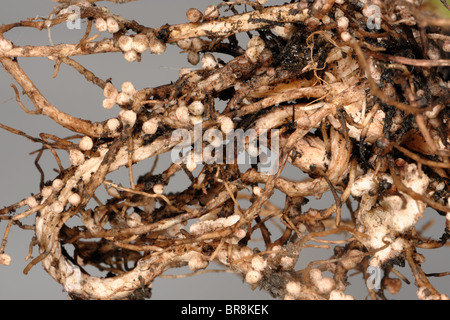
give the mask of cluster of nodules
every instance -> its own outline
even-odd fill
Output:
[[[217,63],[214,57],[210,54],[205,54],[201,60],[199,52],[203,50],[207,44],[206,42],[199,38],[188,38],[186,39],[182,39],[177,42],[177,45],[183,50],[188,51],[188,61],[193,65],[197,65],[201,61],[204,69],[214,69]],[[220,13],[218,8],[214,5],[210,5],[205,9],[204,13],[194,8],[189,9],[186,14],[187,17],[190,22],[198,22],[215,19],[219,17]]]
[[[273,270],[292,271],[296,264],[296,260],[284,247],[277,245],[271,248],[270,253],[264,254],[256,254],[253,250],[248,247],[241,247],[240,252],[241,258],[250,262],[246,266],[245,281],[252,285],[259,285],[265,276],[270,274]]]
[[[78,148],[71,148],[69,151],[69,157],[71,164],[75,166],[79,166],[83,164],[85,161],[85,156],[84,152],[89,151],[93,148],[94,144],[92,138],[88,136],[83,136],[78,144]]]
[[[188,38],[177,41],[178,47],[188,53],[187,59],[189,63],[195,66],[201,62],[201,68],[204,70],[213,70],[219,65],[214,56],[210,53],[204,53],[201,57],[199,52],[206,49],[209,44],[209,42],[200,38]],[[264,61],[270,58],[272,54],[271,50],[266,49],[264,41],[260,36],[253,36],[248,43],[245,53],[250,62],[255,63],[259,61]],[[190,69],[186,69],[179,75],[181,76]]]
[[[128,126],[132,127],[135,125],[137,118],[137,114],[135,111],[128,109],[135,99],[138,92],[133,84],[129,80],[122,83],[120,93],[111,82],[107,82],[103,90],[104,99],[102,103],[105,109],[112,109],[117,103],[121,108],[117,118],[111,118],[107,120],[105,128],[107,132],[113,133],[117,133],[119,129]],[[94,143],[92,139],[88,136],[83,136],[80,141],[77,148],[71,148],[69,152],[70,160],[71,164],[75,166],[81,166],[85,161],[86,157],[84,152],[92,150]],[[157,131],[159,123],[159,118],[151,118],[143,123],[142,128],[144,134],[153,134]]]
[[[41,195],[40,204],[42,204],[54,194],[59,192],[64,187],[64,183],[61,179],[57,178],[57,179],[53,180],[51,184],[43,187],[40,194]],[[77,193],[73,192],[68,196],[67,202],[71,205],[75,207],[79,205],[81,201],[81,196]],[[63,212],[65,207],[66,203],[62,203],[59,199],[51,203],[52,209],[55,213],[59,213]],[[27,206],[31,209],[33,209],[39,205],[38,198],[35,196],[31,196],[24,200]]]
[[[226,238],[223,244],[227,244],[222,247],[215,252],[217,261],[222,261],[226,264],[231,264],[238,270],[243,273],[245,281],[252,286],[256,286],[260,285],[266,276],[270,276],[273,270],[290,271],[294,269],[296,262],[296,252],[290,252],[290,250],[279,245],[274,246],[267,252],[257,252],[249,247],[238,245],[239,241],[247,235],[245,229],[239,228],[233,232],[231,237]],[[215,220],[201,220],[190,226],[190,235],[199,236],[211,232],[217,229],[221,229],[233,226],[239,219],[240,215],[233,215],[226,218],[219,218]],[[188,266],[193,271],[204,269],[208,266],[210,259],[207,255],[201,254],[200,250],[191,252],[188,258]],[[182,227],[176,227],[177,231]]]
[[[177,41],[178,47],[188,53],[187,59],[190,64],[195,65],[199,64],[201,62],[202,69],[209,70],[213,70],[218,65],[213,55],[209,53],[205,53],[201,58],[200,52],[205,50],[210,46],[210,42],[197,37],[192,38],[187,38]],[[193,8],[189,9],[186,14],[187,17],[190,22],[200,22],[218,18],[220,14],[216,5],[211,5],[205,8],[204,13],[197,9]],[[264,52],[267,57],[271,57],[271,53],[268,49],[264,51],[265,47],[264,41],[258,36],[254,36],[247,45],[246,54],[251,62],[255,63],[258,61],[258,57]],[[289,25],[286,29],[283,27],[276,27],[279,32],[284,35],[287,34],[292,35],[295,30]]]
[[[310,280],[315,290],[320,294],[324,296],[327,296],[329,300],[354,300],[354,297],[350,295],[346,295],[343,291],[338,289],[334,279],[330,277],[324,277],[321,270],[314,268],[309,271]],[[306,291],[305,285],[299,281],[291,280],[286,283],[286,294],[284,297],[285,300],[294,300],[299,298],[302,292]]]
[[[201,100],[195,100],[188,103],[182,99],[169,101],[153,102],[152,108],[154,116],[143,121],[142,128],[142,134],[148,135],[152,135],[156,133],[160,125],[161,120],[163,116],[176,127],[189,127],[201,123],[203,120],[206,107]],[[121,91],[117,90],[112,83],[108,82],[105,86],[103,91],[104,99],[102,103],[104,109],[112,109],[117,103],[121,108],[117,118],[108,119],[106,123],[106,130],[111,133],[116,133],[121,128],[125,126],[134,126],[138,116],[135,111],[129,109],[135,100],[138,92],[133,84],[129,81],[124,81],[121,86]],[[234,122],[230,117],[219,115],[217,118],[217,124],[223,134],[227,134],[233,130],[235,126]],[[187,168],[191,171],[195,170],[197,161],[193,159],[187,161]],[[73,152],[80,154],[79,150]],[[77,161],[77,165],[82,164]]]
[[[166,44],[155,36],[153,33],[141,33],[143,34],[127,35],[121,35],[117,40],[116,44],[122,51],[126,60],[130,62],[133,62],[139,59],[140,55],[147,50],[153,54],[161,54],[165,52],[166,48]],[[97,18],[95,24],[98,31],[103,32],[107,31],[113,34],[119,32],[121,29],[119,24],[116,19],[112,17],[108,17],[106,20],[103,18]]]
[[[137,34],[133,36],[123,35],[118,38],[117,44],[124,54],[124,58],[129,62],[133,62],[137,60],[140,54],[144,53],[147,49],[153,54],[161,54],[165,52],[166,48],[166,44],[162,41],[156,38],[156,36],[152,33],[147,34]]]
[[[120,127],[127,125],[132,127],[136,123],[137,117],[136,112],[127,108],[128,106],[132,104],[136,97],[137,91],[134,85],[129,80],[122,83],[120,92],[116,89],[112,83],[108,82],[105,86],[103,92],[105,98],[104,99],[102,104],[105,109],[111,109],[117,104],[122,108],[118,115],[118,118],[111,118],[106,123],[107,130],[111,132],[117,132]],[[153,118],[144,122],[142,129],[145,134],[154,134],[158,128],[159,118]],[[162,105],[155,106],[155,109],[161,109]]]
[[[272,269],[288,271],[293,270],[296,260],[288,254],[286,250],[280,246],[275,246],[271,251],[271,253],[257,253],[252,249],[250,247],[233,245],[232,241],[227,243],[229,243],[230,247],[225,247],[219,250],[217,257],[217,259],[227,261],[226,263],[230,263],[243,272],[245,282],[253,286],[257,286],[263,281],[264,277],[270,275]],[[188,264],[189,268],[193,271],[204,269],[209,265],[210,259],[207,255],[202,254],[198,252],[193,252],[189,257]],[[241,229],[242,234],[234,236],[238,238],[245,236],[245,231]]]

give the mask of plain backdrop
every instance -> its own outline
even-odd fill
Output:
[[[110,110],[103,109],[101,104],[103,97],[101,89],[85,80],[80,74],[63,64],[57,77],[52,79],[54,62],[44,58],[20,58],[19,63],[44,96],[54,105],[63,111],[84,119],[100,121],[117,116],[119,110],[117,106]],[[158,56],[145,52],[141,63],[127,63],[120,53],[73,57],[103,80],[111,78],[116,87],[125,81],[131,81],[138,89],[166,84],[177,79],[180,67],[191,67],[177,46],[168,45],[166,53]],[[0,299],[67,299],[67,294],[62,291],[62,287],[45,272],[40,264],[33,267],[27,276],[22,271],[29,262],[24,260],[28,252],[33,232],[13,227],[9,235],[6,251],[12,258],[10,266],[0,266]],[[29,154],[41,147],[24,138],[5,131],[0,131],[0,208],[24,199],[33,193],[38,193],[40,176],[34,165],[35,155]],[[158,279],[153,282],[152,299],[273,299],[269,294],[258,289],[252,290],[239,276],[228,273],[212,273],[178,279]],[[98,3],[111,8],[112,12],[150,27],[157,27],[167,24],[183,23],[187,21],[185,13],[192,6],[203,11],[207,5],[217,3],[213,1],[156,0],[152,1],[139,1],[118,5],[107,2]],[[25,114],[15,101],[15,96],[10,84],[15,82],[4,70],[0,70],[0,122],[36,137],[41,133],[50,133],[62,137],[72,135],[69,131],[58,126],[45,116],[36,116]],[[3,0],[0,5],[0,24],[7,24],[38,16],[47,17],[55,4],[50,0]],[[16,28],[4,35],[17,45],[49,45],[49,36],[46,30],[40,31],[29,28]],[[450,264],[448,247],[423,253],[428,258],[424,267],[426,273],[447,271]],[[51,29],[52,43],[76,43],[83,36],[85,23],[80,30],[70,29],[64,24]],[[423,235],[441,237],[444,218],[431,211],[427,211],[419,226],[433,220],[434,224]],[[304,268],[310,260],[329,258],[331,251],[322,249],[304,249],[297,267]],[[346,292],[363,299],[367,294],[360,274],[349,278],[351,285]],[[46,180],[53,179],[57,174],[52,170],[58,166],[49,151],[40,160],[45,173]],[[437,289],[448,294],[450,290],[450,278],[430,278]],[[170,182],[169,191],[183,190],[188,184],[188,178],[180,176]],[[334,200],[327,194],[320,199],[312,200],[309,205],[318,209],[327,208]],[[406,288],[401,295],[387,297],[397,299],[416,299],[415,286],[403,284]],[[136,166],[135,178],[151,169],[154,160],[150,159]],[[298,169],[288,166],[282,175],[299,180],[303,177]],[[120,170],[110,175],[111,179],[127,181],[127,171]],[[170,157],[160,157],[156,170],[160,172],[167,168]],[[284,202],[284,196],[277,191],[271,200],[282,208]],[[190,273],[186,267],[178,270],[172,270],[166,274],[181,274]],[[408,279],[414,281],[408,268],[399,268]],[[3,237],[6,222],[0,219],[0,236]],[[26,96],[22,96],[23,103],[33,110],[32,105]],[[68,165],[67,154],[59,153],[64,164]],[[25,224],[31,225],[35,222],[32,218],[24,220]],[[274,224],[271,229],[275,237],[278,230]],[[208,269],[220,269],[219,265],[211,265]],[[37,256],[37,248],[33,249],[32,258]]]

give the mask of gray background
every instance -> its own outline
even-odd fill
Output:
[[[101,90],[87,81],[73,69],[62,64],[58,77],[53,79],[53,62],[43,58],[20,58],[19,63],[37,87],[50,102],[61,110],[81,118],[100,121],[117,116],[118,106],[108,111],[101,107],[103,96]],[[191,67],[178,47],[169,45],[165,54],[160,56],[151,55],[146,51],[141,63],[127,63],[120,53],[74,58],[102,79],[112,78],[117,88],[122,82],[130,80],[138,89],[165,84],[177,79],[179,68]],[[13,227],[9,236],[6,251],[13,259],[9,266],[0,266],[0,299],[68,299],[62,287],[45,272],[40,264],[32,268],[28,275],[21,273],[29,261],[24,261],[33,232]],[[34,165],[35,156],[28,154],[40,147],[21,137],[2,130],[0,134],[0,207],[7,206],[39,191],[39,174]],[[153,299],[271,299],[270,295],[258,289],[253,291],[239,276],[227,273],[214,273],[179,279],[156,279],[153,285]],[[110,7],[113,12],[151,27],[186,22],[185,12],[192,7],[202,10],[214,1],[184,1],[166,0],[148,1],[140,0],[129,4],[115,5],[105,1],[99,4]],[[45,116],[34,116],[25,114],[15,101],[14,93],[10,84],[15,82],[4,70],[0,70],[0,122],[36,137],[43,132],[63,137],[72,133],[56,125]],[[3,0],[0,6],[0,24],[6,24],[38,16],[48,16],[55,3],[49,0]],[[15,28],[5,36],[17,45],[48,45],[48,32],[28,28]],[[420,252],[428,258],[424,268],[426,272],[437,272],[448,271],[449,252],[448,248]],[[55,44],[66,42],[77,43],[84,33],[83,25],[81,30],[70,30],[63,24],[52,29],[52,39]],[[439,237],[443,231],[444,218],[431,211],[427,211],[419,226],[433,219],[435,223],[424,235]],[[324,249],[304,249],[297,267],[302,269],[311,260],[328,258],[331,252]],[[46,174],[46,180],[55,178],[56,174],[52,169],[58,166],[49,152],[45,152],[40,162]],[[352,284],[346,292],[363,299],[366,295],[360,274],[348,279]],[[188,184],[187,177],[178,175],[169,185],[169,190],[175,191],[184,189]],[[450,293],[450,278],[430,278],[439,291]],[[388,297],[393,298],[416,299],[415,286],[403,284],[404,288],[402,295]],[[312,200],[309,206],[319,209],[328,207],[333,200],[327,193],[321,200]],[[148,171],[153,162],[153,158],[136,165],[135,178]],[[288,166],[282,175],[299,181],[302,177],[297,169]],[[119,170],[107,177],[127,184],[127,171]],[[168,166],[169,157],[160,157],[156,172],[160,172]],[[277,191],[271,200],[282,208],[285,198]],[[172,270],[167,274],[179,274],[190,273],[187,268]],[[408,268],[398,268],[408,279],[413,280]],[[0,220],[0,237],[3,237],[6,222]],[[68,166],[68,158],[65,153],[59,152],[64,165]],[[34,109],[29,100],[23,95],[22,100],[29,108]],[[276,239],[278,229],[274,224],[271,229]],[[208,269],[220,269],[218,265],[211,265]],[[34,220],[28,219],[23,222],[32,225]],[[33,249],[33,257],[37,256],[37,248]],[[335,239],[344,239],[345,235],[340,235]],[[243,209],[249,204],[243,201]],[[101,198],[104,193],[96,194]],[[272,4],[281,3],[272,0]]]

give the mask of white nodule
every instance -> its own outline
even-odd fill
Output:
[[[195,101],[191,103],[188,108],[190,112],[194,115],[202,115],[205,109],[205,108],[202,102],[200,101]]]
[[[158,39],[151,39],[149,43],[149,50],[152,54],[156,54],[159,55],[165,52],[166,48],[166,44],[160,40]]]
[[[103,99],[102,103],[102,107],[105,109],[109,109],[113,108],[116,103],[116,98],[106,98],[104,99]]]
[[[137,60],[138,56],[138,54],[135,50],[132,50],[124,52],[124,59],[129,62],[133,62]]]
[[[216,67],[217,63],[215,58],[212,54],[208,53],[205,53],[201,59],[202,65],[202,69],[208,70],[212,70]]]
[[[102,18],[97,18],[95,22],[95,25],[98,31],[101,32],[106,32],[108,30],[106,21]]]
[[[121,116],[123,124],[127,125],[134,126],[135,123],[137,118],[137,114],[134,111],[130,110],[125,110],[122,114]]]
[[[189,109],[185,106],[180,106],[176,108],[175,115],[177,119],[177,120],[183,123],[188,123],[190,119],[189,116]]]
[[[108,82],[107,82],[104,88],[103,93],[105,98],[108,98],[115,99],[118,94],[118,92],[117,90],[112,83]]]
[[[122,92],[123,92],[133,97],[136,92],[137,91],[134,85],[129,81],[125,81],[124,83],[123,81],[121,88]]]
[[[155,194],[163,194],[164,192],[164,185],[162,184],[157,184],[153,186],[153,190]]]
[[[153,134],[157,132],[159,120],[157,118],[153,118],[144,122],[142,127],[142,131],[146,134]]]
[[[87,151],[92,149],[93,147],[93,141],[89,136],[85,136],[80,140],[79,144],[79,148],[82,150]]]
[[[117,130],[120,126],[120,122],[119,120],[115,118],[112,118],[107,121],[107,126],[109,130],[113,132],[117,131]]]
[[[210,6],[207,6],[204,12],[204,18],[207,19],[215,19],[219,17],[220,13],[217,7],[218,6],[212,5],[208,5]]]
[[[62,189],[62,188],[64,184],[62,180],[60,179],[55,179],[52,183],[52,187],[55,192],[57,192]]]
[[[252,270],[248,272],[247,273],[245,277],[245,281],[250,284],[255,284],[259,282],[262,278],[262,276],[261,272],[253,270]]]
[[[85,157],[83,153],[80,150],[76,149],[71,149],[69,152],[70,161],[74,166],[78,166],[84,163],[85,159]]]
[[[132,43],[132,47],[136,52],[141,53],[145,52],[149,46],[149,41],[146,35],[141,34],[137,34],[133,39]]]
[[[120,49],[124,52],[125,52],[129,51],[133,49],[133,40],[131,37],[123,35],[119,38],[117,43]]]
[[[230,131],[234,130],[234,124],[231,118],[224,116],[220,116],[218,119],[219,124],[221,129],[225,134],[230,132]]]
[[[191,22],[198,22],[202,20],[203,18],[203,14],[199,10],[194,8],[190,8],[186,13],[187,19]]]
[[[123,106],[128,104],[132,102],[132,96],[131,96],[124,92],[120,92],[117,96],[116,99],[116,103],[119,105]]]
[[[74,193],[68,198],[68,202],[73,206],[78,206],[80,204],[81,200],[81,198],[79,194],[75,193]]]
[[[114,18],[110,17],[108,17],[106,21],[107,27],[108,32],[110,33],[114,33],[118,32],[120,28],[118,23]]]
[[[4,254],[0,254],[0,265],[4,265],[6,266],[10,264],[11,262],[11,258],[8,254],[2,253]]]
[[[189,268],[193,271],[197,271],[203,269],[205,269],[208,265],[209,263],[207,259],[201,254],[197,252],[195,252],[190,258],[188,264]]]
[[[6,52],[12,49],[13,48],[13,44],[9,40],[2,37],[0,37],[0,51],[2,52]]]

